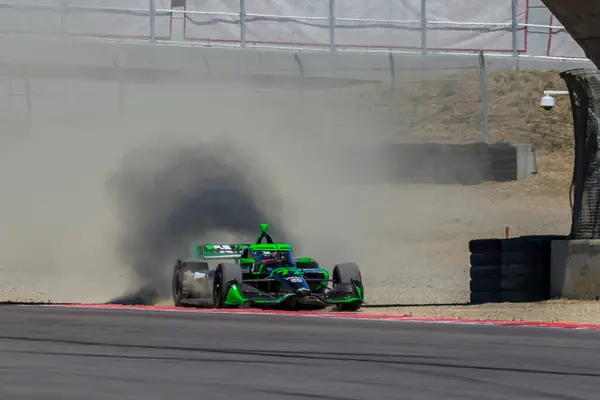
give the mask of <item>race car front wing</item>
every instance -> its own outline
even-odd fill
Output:
[[[298,304],[320,306],[324,307],[328,305],[358,303],[363,303],[363,292],[360,286],[353,284],[340,284],[331,289],[327,288],[322,292],[314,293],[309,293],[300,295],[292,292],[272,293],[264,292],[251,285],[242,282],[241,284],[233,283],[229,286],[225,301],[225,306],[254,306],[293,305]]]

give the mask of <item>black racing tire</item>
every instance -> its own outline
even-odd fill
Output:
[[[473,239],[469,241],[469,253],[498,253],[502,251],[502,239],[492,238],[488,239]]]
[[[471,292],[495,292],[501,290],[501,284],[499,278],[491,279],[481,279],[471,280],[469,284]]]
[[[502,278],[500,285],[501,285],[501,290],[506,291],[540,291],[549,286],[549,282],[544,280],[540,278],[532,277],[515,277],[511,278]]]
[[[562,235],[526,235],[503,240],[502,251],[514,251],[537,252],[543,250],[547,250],[551,248],[552,241],[567,240],[570,236]]]
[[[502,253],[498,252],[488,252],[484,253],[472,253],[470,256],[470,265],[473,266],[498,265],[500,265],[502,261]]]
[[[184,291],[183,285],[183,281],[184,277],[183,278],[182,262],[178,261],[174,268],[172,279],[172,295],[173,303],[175,307],[180,307],[185,306],[182,304],[182,300],[186,299],[187,295]]]
[[[513,278],[536,278],[541,280],[545,277],[549,276],[549,268],[545,268],[541,263],[535,263],[531,264],[527,264],[501,265],[501,274],[502,278],[506,279]]]
[[[332,277],[334,287],[341,284],[345,285],[347,284],[354,285],[361,290],[363,298],[364,300],[364,288],[362,282],[362,276],[359,268],[356,263],[342,263],[334,266]],[[362,305],[362,301],[357,301],[352,303],[336,304],[336,308],[340,311],[358,311]]]
[[[213,290],[213,306],[216,308],[229,308],[233,307],[225,304],[227,293],[231,284],[240,284],[242,281],[242,272],[240,266],[236,264],[226,263],[222,263],[217,266],[214,277]]]
[[[544,253],[540,250],[539,252],[535,251],[506,251],[501,254],[501,263],[505,265],[511,265],[519,264],[524,265],[536,263],[541,263],[544,259]]]
[[[502,302],[502,293],[499,291],[492,291],[488,292],[470,292],[470,304],[498,303]]]
[[[501,265],[483,265],[481,266],[472,266],[469,270],[471,280],[486,279],[500,279],[501,275]]]

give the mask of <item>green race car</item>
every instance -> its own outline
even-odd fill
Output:
[[[344,263],[335,265],[331,274],[311,258],[294,258],[291,244],[274,243],[268,232],[268,224],[262,224],[260,234],[255,244],[202,244],[194,246],[194,260],[178,260],[173,271],[172,287],[173,301],[176,306],[200,306],[218,308],[231,308],[242,307],[298,309],[305,308],[324,308],[333,304],[341,311],[356,311],[361,307],[364,297],[361,273],[356,263]],[[212,260],[226,261],[211,269],[208,262]]]

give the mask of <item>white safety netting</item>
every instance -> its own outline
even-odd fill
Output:
[[[31,34],[118,38],[150,38],[152,34],[150,12],[151,4],[150,0],[1,0],[0,5],[0,33],[27,33]],[[154,36],[159,39],[169,39],[171,35],[171,14],[164,11],[170,9],[170,0],[153,0],[156,11],[154,18]]]
[[[243,38],[248,42],[276,44],[315,45],[326,46],[333,41],[336,46],[346,47],[420,48],[451,50],[463,50],[512,51],[512,9],[510,0],[481,0],[474,2],[455,0],[425,0],[424,7],[421,0],[308,0],[245,0],[244,5],[246,17],[242,28],[240,15],[242,6],[240,0],[187,0],[186,5],[185,34],[186,39],[216,41],[239,41]],[[515,18],[520,25],[527,22],[527,1],[518,0]],[[519,51],[524,51],[526,44],[525,27],[517,27],[517,46]]]

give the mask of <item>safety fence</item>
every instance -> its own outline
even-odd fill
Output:
[[[535,93],[541,97],[541,89],[561,90],[561,79],[540,89],[539,82],[518,74],[512,68],[517,64],[524,70],[550,70],[593,67],[589,61],[557,60],[526,58],[514,59],[511,55],[485,54],[413,54],[390,52],[316,52],[257,49],[250,51],[240,51],[235,48],[166,46],[128,42],[75,41],[59,39],[5,36],[0,36],[0,120],[11,120],[42,115],[68,115],[75,110],[93,115],[138,107],[144,111],[150,98],[164,106],[200,96],[206,82],[218,82],[220,92],[226,92],[228,87],[252,84],[269,94],[271,89],[301,86],[312,90],[379,82],[383,84],[379,100],[373,98],[360,107],[373,108],[373,100],[383,105],[376,108],[381,120],[389,121],[396,120],[404,126],[420,128],[406,130],[415,134],[409,139],[417,141],[424,135],[439,142],[513,142],[520,137],[515,124],[535,123],[536,130],[529,132],[529,142],[556,140],[557,145],[562,145],[564,133],[559,132],[540,113],[537,97],[525,113],[522,108],[522,93]],[[168,97],[165,90],[173,87],[173,97]],[[335,90],[331,102],[339,101]],[[189,100],[189,104],[195,108],[197,102]]]
[[[168,43],[315,48],[328,48],[332,50],[373,49],[431,52],[490,52],[520,54],[528,53],[528,36],[531,28],[548,29],[547,56],[562,57],[585,57],[580,48],[557,21],[552,17],[548,26],[529,23],[529,0],[481,0],[474,3],[445,0],[371,0],[367,1],[351,0],[71,0],[1,0],[0,5],[0,34],[29,34],[51,36],[157,41]]]
[[[506,1],[490,6],[492,2],[478,2],[475,6],[466,2],[450,2],[446,0],[409,0],[401,3],[391,0],[373,0],[365,2],[342,0],[316,0],[309,3],[295,0],[284,0],[263,2],[232,0],[219,1],[217,10],[208,12],[205,0],[187,0],[185,4],[185,38],[191,40],[278,45],[309,46],[339,48],[375,48],[398,49],[485,51],[522,52],[526,50],[526,32],[521,25],[527,22],[527,1],[516,2]]]
[[[548,45],[546,55],[550,57],[586,58],[584,51],[579,45],[565,29],[559,21],[552,15],[550,15]]]

